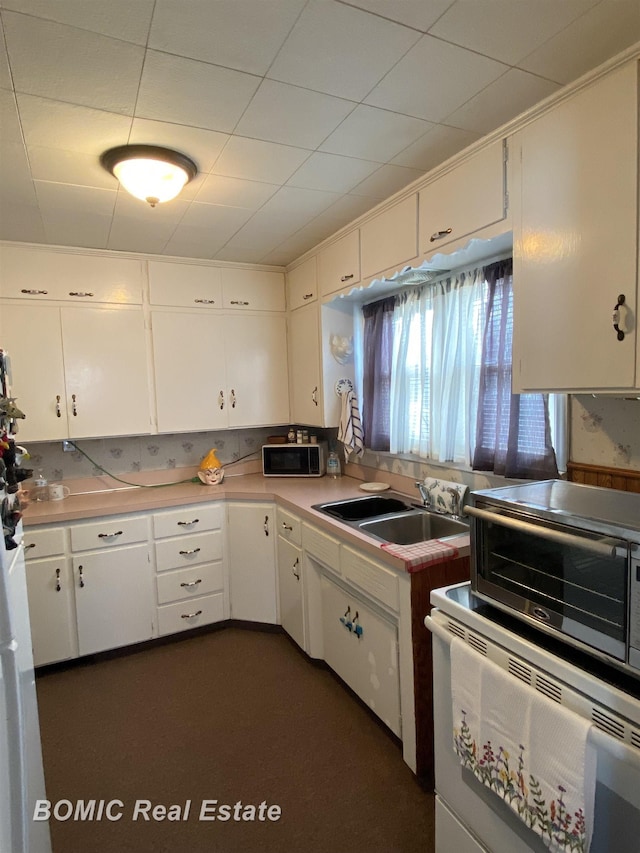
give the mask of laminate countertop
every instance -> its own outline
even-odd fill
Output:
[[[355,529],[312,508],[317,503],[364,496],[359,487],[362,481],[346,476],[336,479],[326,478],[266,478],[257,472],[237,476],[227,476],[221,485],[209,486],[190,481],[162,485],[116,488],[100,488],[76,493],[71,482],[72,494],[63,500],[30,503],[24,510],[23,521],[25,526],[57,523],[154,510],[221,500],[234,501],[240,500],[273,502],[372,557],[400,571],[415,571],[417,566],[412,561],[391,554],[377,541]],[[437,547],[431,549],[431,564],[452,558],[450,552],[452,545],[456,552],[455,556],[469,555],[469,535],[464,534],[443,542],[442,558],[438,560]],[[416,497],[409,494],[411,501]]]

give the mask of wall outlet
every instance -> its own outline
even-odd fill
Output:
[[[66,452],[75,451],[76,449],[72,441],[63,440],[62,443],[62,448],[64,452]]]

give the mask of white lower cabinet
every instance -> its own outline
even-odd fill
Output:
[[[273,503],[229,502],[228,507],[228,534],[231,616],[235,619],[275,624],[278,622],[276,582],[276,538],[275,507]]]
[[[161,636],[220,621],[228,617],[223,540],[224,508],[222,503],[210,505],[194,505],[155,513],[152,518],[155,542],[156,581],[158,629]]]
[[[302,563],[302,549],[279,536],[278,541],[278,579],[280,614],[280,622],[283,628],[302,649],[306,648],[304,630]]]
[[[383,616],[352,591],[344,588],[325,576],[321,579],[322,597],[322,617],[325,661],[383,721],[399,737],[401,732],[400,697],[400,684],[398,660],[398,637],[397,624]]]

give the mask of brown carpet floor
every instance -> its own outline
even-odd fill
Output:
[[[304,853],[428,853],[433,850],[433,795],[424,792],[402,759],[400,746],[329,671],[312,665],[285,635],[231,627],[107,659],[100,659],[41,674],[37,681],[47,793],[51,800],[119,799],[125,804],[121,821],[51,821],[54,853]],[[219,804],[279,805],[283,813],[279,821],[199,821],[201,800],[218,800]],[[192,803],[187,821],[132,821],[137,800],[166,805]]]

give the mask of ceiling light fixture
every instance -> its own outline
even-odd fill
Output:
[[[104,152],[99,159],[105,169],[115,176],[124,188],[135,197],[147,202],[152,207],[175,198],[186,184],[197,175],[197,166],[189,157],[171,149],[152,145],[135,144],[115,147]]]

